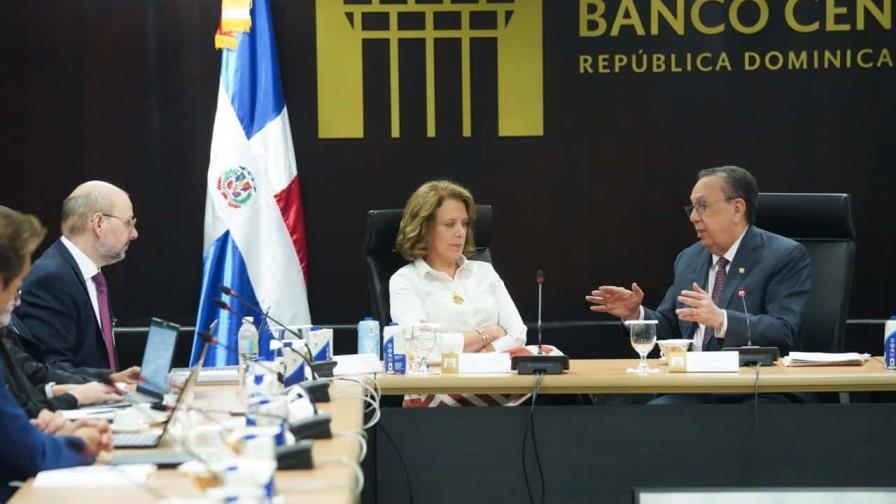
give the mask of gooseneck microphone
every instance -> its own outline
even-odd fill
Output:
[[[567,356],[563,355],[548,355],[544,354],[542,346],[542,288],[545,276],[543,270],[539,269],[536,274],[536,280],[538,292],[537,346],[538,347],[537,354],[529,355],[520,355],[511,357],[511,369],[517,370],[518,374],[562,374],[564,370],[569,369],[569,361]]]
[[[538,347],[538,355],[543,355],[542,342],[542,288],[544,280],[544,274],[543,270],[539,269],[536,274],[536,280],[538,287],[538,314],[537,325]]]
[[[235,299],[245,307],[263,316],[284,328],[284,330],[299,339],[304,345],[311,355],[311,350],[303,336],[299,333],[273,317],[268,313],[262,311],[260,307],[241,297],[231,288],[223,284],[218,287],[222,293]],[[308,365],[311,370],[313,379],[317,379],[321,377],[332,377],[336,362],[332,360],[320,361],[313,361],[302,353],[290,346],[293,352],[299,354]],[[213,299],[213,303],[217,306],[229,312],[235,313],[233,309],[223,301],[219,299]]]
[[[721,350],[739,351],[739,362],[741,366],[768,366],[773,365],[780,355],[780,350],[776,347],[761,347],[752,345],[750,318],[746,303],[746,298],[747,292],[743,287],[737,290],[737,296],[741,299],[746,325],[746,345],[739,347],[725,347]]]
[[[752,346],[751,337],[750,320],[748,312],[745,301],[746,295],[746,289],[740,288],[737,293],[740,298],[742,302],[744,312],[746,321],[747,337],[747,346]]]
[[[239,353],[237,348],[233,346],[220,341],[213,335],[204,331],[198,331],[197,333],[204,342],[210,345],[214,345],[223,348],[229,352]],[[282,384],[283,381],[283,374],[279,371],[258,361],[255,361],[251,364],[274,374]],[[201,365],[201,363],[197,363],[197,365]]]

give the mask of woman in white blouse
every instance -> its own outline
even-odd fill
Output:
[[[472,195],[467,189],[449,181],[437,180],[424,183],[407,200],[396,241],[396,250],[411,263],[398,270],[390,279],[391,319],[401,325],[410,325],[422,322],[439,323],[442,338],[441,350],[469,352],[505,351],[525,345],[527,329],[502,280],[490,263],[466,259],[474,252],[473,226],[475,221],[475,205]]]

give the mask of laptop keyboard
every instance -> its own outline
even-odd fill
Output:
[[[161,435],[156,433],[136,432],[132,433],[112,433],[112,442],[113,446],[118,448],[127,447],[155,447],[159,442]]]

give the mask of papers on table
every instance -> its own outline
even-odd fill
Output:
[[[355,375],[377,373],[382,372],[383,368],[378,356],[374,354],[350,354],[346,355],[334,355],[333,358],[337,363],[333,371],[335,376]]]
[[[463,353],[459,355],[458,366],[458,372],[463,374],[468,373],[507,373],[511,371],[511,359],[509,354],[505,352],[487,352],[483,353]]]
[[[34,481],[34,487],[38,488],[63,487],[116,487],[136,485],[144,485],[150,474],[156,470],[156,466],[152,464],[135,464],[131,465],[114,466],[96,465],[44,471],[38,473]]]
[[[77,409],[67,410],[60,410],[66,420],[73,420],[85,418],[112,420],[116,412],[126,408],[131,407],[130,403],[112,403],[114,404],[90,406]]]
[[[797,367],[802,366],[859,366],[863,365],[870,355],[866,353],[862,354],[854,352],[840,353],[810,352],[790,352],[789,356],[784,357],[785,366],[793,366]]]

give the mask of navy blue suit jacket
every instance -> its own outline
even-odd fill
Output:
[[[810,259],[804,246],[792,240],[750,225],[744,236],[734,258],[729,267],[726,283],[716,306],[726,310],[728,323],[725,338],[719,341],[726,347],[747,345],[747,319],[740,297],[736,294],[739,288],[745,289],[752,344],[760,346],[778,346],[783,353],[798,347],[800,326],[810,292]],[[645,309],[645,318],[658,320],[658,339],[692,338],[698,325],[692,322],[679,321],[674,310],[687,306],[677,302],[677,298],[682,290],[692,290],[692,283],[697,282],[705,291],[713,255],[699,241],[681,252],[675,260],[673,284],[656,310]]]
[[[55,436],[44,434],[30,424],[24,411],[16,402],[7,389],[4,377],[5,369],[0,362],[0,448],[0,502],[5,502],[12,493],[12,488],[7,485],[12,481],[24,480],[35,475],[38,471],[89,464],[93,463],[93,458],[82,455],[85,445],[80,438]]]
[[[67,363],[76,367],[109,368],[109,360],[100,325],[96,317],[84,279],[74,258],[62,242],[58,239],[35,263],[22,285],[22,302],[15,312],[28,329],[33,339],[29,342],[23,338],[22,344],[34,357],[52,365],[58,363]]]

